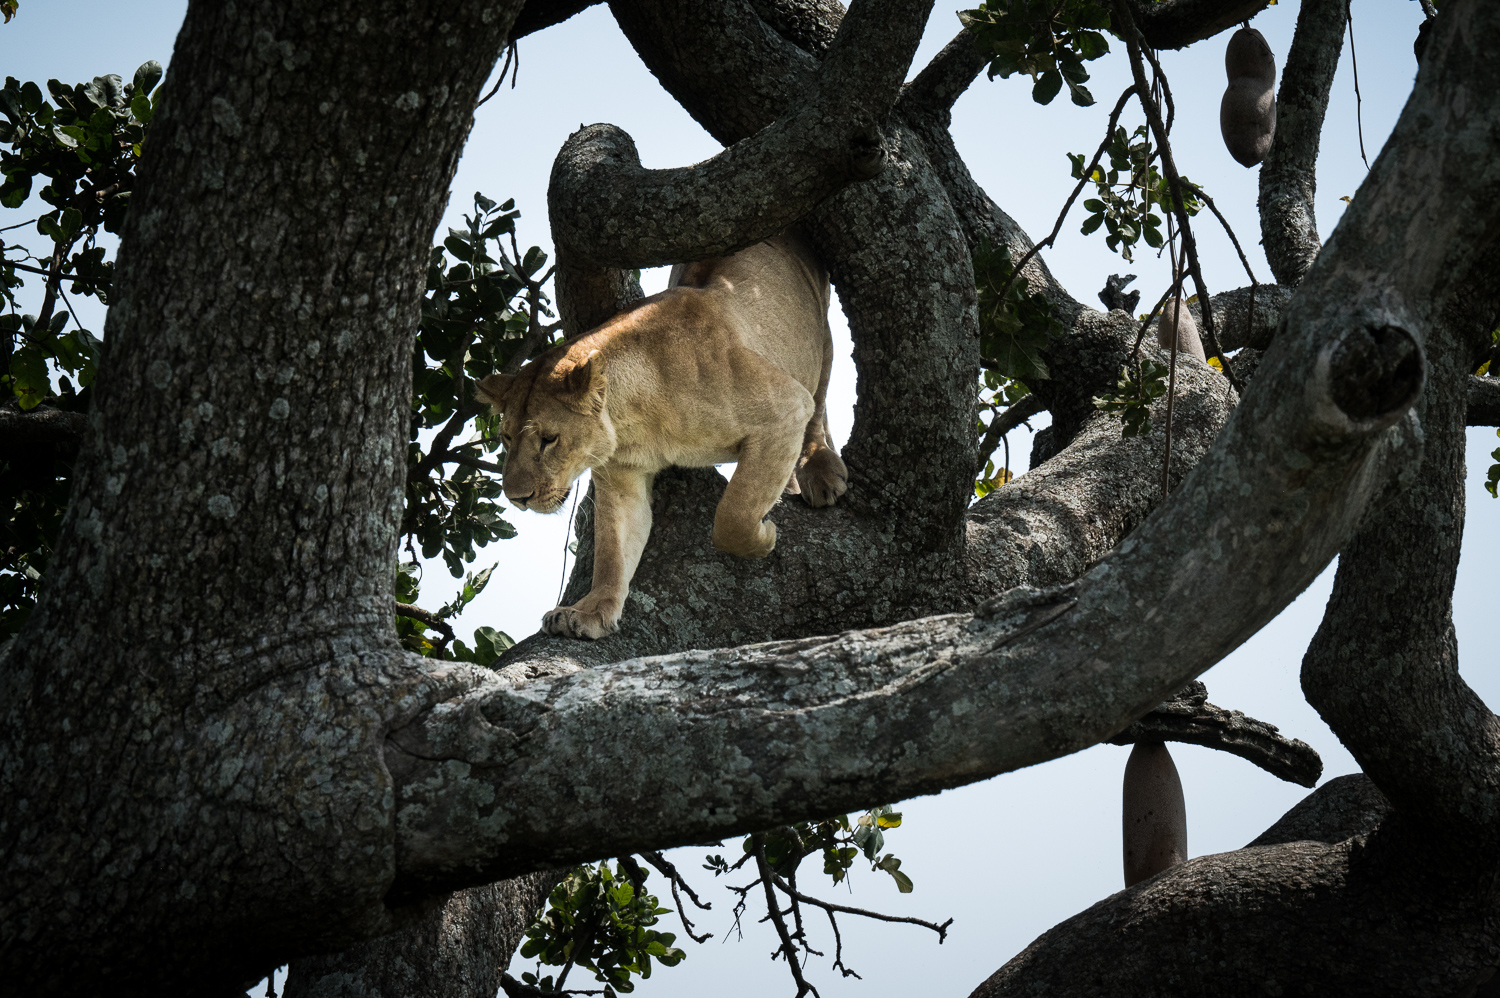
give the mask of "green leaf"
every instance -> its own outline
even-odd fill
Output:
[[[1035,102],[1042,105],[1050,104],[1060,91],[1063,83],[1062,75],[1053,69],[1040,74],[1033,87],[1032,96]]]
[[[132,85],[134,94],[142,96],[149,96],[163,76],[163,69],[160,63],[154,60],[149,60],[141,65],[134,73]]]
[[[22,410],[32,410],[49,395],[51,389],[46,357],[40,349],[28,344],[15,351],[10,358],[9,371],[10,386]]]

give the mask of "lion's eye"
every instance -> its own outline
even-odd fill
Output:
[[[541,445],[543,450],[557,442],[557,436],[543,436],[541,439]]]

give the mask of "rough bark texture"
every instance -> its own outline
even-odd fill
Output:
[[[1500,92],[1500,14],[1457,0],[1434,28],[1413,99],[1342,223],[1288,302],[1244,400],[1202,364],[1180,369],[1171,499],[1154,499],[1160,434],[1127,441],[1088,401],[1115,373],[1134,325],[1078,304],[1037,263],[1024,275],[1064,320],[1052,379],[1035,387],[1054,415],[1058,457],[968,510],[974,450],[975,292],[969,250],[980,238],[1030,244],[965,170],[946,132],[947,109],[974,60],[957,42],[880,124],[885,170],[822,199],[803,222],[846,303],[860,379],[849,494],[834,510],[776,509],[783,542],[765,562],[738,562],[710,550],[706,525],[720,486],[711,471],[662,474],[652,497],[656,525],[620,635],[595,643],[532,637],[492,671],[402,655],[389,626],[390,580],[400,508],[411,340],[429,240],[475,100],[519,6],[242,2],[191,7],[124,242],[107,350],[70,512],[41,603],[21,638],[0,650],[0,871],[0,974],[30,993],[228,991],[290,958],[408,929],[369,956],[298,967],[308,983],[386,990],[475,948],[499,953],[496,891],[467,892],[438,917],[432,897],[582,860],[734,834],[957,785],[1076,750],[1120,732],[1271,619],[1363,526],[1387,530],[1366,508],[1415,476],[1423,433],[1410,409],[1429,375],[1429,461],[1444,463],[1465,371],[1434,335],[1473,255],[1500,225],[1500,110],[1479,95]],[[1365,637],[1384,662],[1331,693],[1325,708],[1397,809],[1381,826],[1332,842],[1288,841],[1192,861],[1122,893],[1048,934],[988,984],[992,993],[1228,993],[1227,981],[1320,986],[1322,994],[1456,994],[1494,967],[1492,870],[1432,830],[1443,821],[1490,842],[1493,721],[1454,684],[1440,628],[1423,625],[1403,647],[1380,627]],[[819,99],[820,57],[839,54],[838,6],[789,0],[617,0],[614,15],[653,73],[726,146],[747,139]],[[603,264],[582,248],[557,290],[565,322],[579,324],[632,298],[624,243]],[[1407,729],[1440,808],[1418,822],[1416,767],[1368,742],[1372,726]],[[1175,17],[1207,32],[1231,6],[1180,0],[1141,12],[1152,45]],[[1432,484],[1419,512],[1453,522],[1451,482]],[[665,226],[652,250],[666,260],[703,245]],[[585,514],[574,595],[591,568]],[[1430,581],[1411,597],[1431,610],[1442,598]],[[683,211],[716,209],[700,187]],[[1336,649],[1313,666],[1347,669]]]
[[[1306,274],[1320,250],[1314,207],[1316,187],[1315,169],[1322,127],[1331,86],[1340,57],[1348,0],[1303,0],[1277,98],[1275,138],[1259,175],[1259,201],[1263,246],[1273,274],[1279,283],[1295,288]]]
[[[394,872],[390,779],[379,754],[384,728],[417,710],[420,678],[397,647],[390,622],[391,575],[402,502],[411,345],[430,242],[481,86],[519,4],[240,3],[193,3],[178,39],[167,87],[126,229],[88,436],[44,597],[0,669],[0,779],[8,804],[0,818],[0,953],[8,986],[31,993],[221,989],[254,980],[291,955],[391,929],[396,923],[381,901]]]
[[[1500,379],[1471,376],[1468,380],[1466,406],[1466,424],[1472,426],[1500,426]]]
[[[502,975],[530,923],[558,879],[554,873],[538,872],[490,885],[472,888],[429,901],[415,923],[396,934],[351,947],[340,954],[308,958],[292,962],[282,998],[494,998],[500,988]]]

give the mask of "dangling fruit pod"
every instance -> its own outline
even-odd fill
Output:
[[[1170,351],[1175,330],[1178,353],[1190,355],[1206,363],[1206,357],[1196,322],[1187,305],[1179,298],[1175,297],[1168,300],[1162,311],[1157,328],[1158,344]]]
[[[1229,41],[1225,58],[1228,86],[1221,102],[1221,130],[1227,149],[1236,161],[1247,167],[1258,165],[1268,153],[1274,136],[1276,120],[1275,92],[1276,70],[1275,56],[1259,30],[1246,27],[1236,31]]]
[[[1123,852],[1125,884],[1127,888],[1187,859],[1187,836],[1185,803],[1179,776],[1166,746],[1160,742],[1137,742],[1125,766],[1123,789]]]

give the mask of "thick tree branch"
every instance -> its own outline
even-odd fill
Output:
[[[4,442],[0,449],[8,451],[13,447],[29,448],[50,447],[60,456],[71,457],[76,453],[88,429],[89,421],[86,414],[66,411],[47,406],[39,406],[32,410],[24,412],[8,406],[0,406],[0,437]]]
[[[1419,343],[1432,307],[1428,290],[1443,283],[1431,258],[1456,253],[1494,225],[1499,207],[1456,185],[1418,183],[1454,155],[1463,155],[1483,183],[1500,170],[1491,136],[1500,108],[1469,105],[1463,117],[1430,113],[1500,72],[1479,54],[1500,42],[1500,14],[1473,4],[1458,8],[1433,40],[1452,72],[1424,72],[1395,136],[1290,308],[1283,331],[1216,444],[1168,501],[1113,554],[1062,594],[1014,593],[982,617],[944,616],[841,637],[661,656],[508,688],[460,666],[433,673],[432,682],[452,691],[443,708],[392,734],[386,757],[398,785],[399,896],[533,868],[776,825],[792,818],[935,790],[1063,754],[1108,736],[1144,713],[1275,615],[1342,547],[1392,470],[1412,470],[1415,441],[1409,409],[1424,381]],[[1184,612],[1188,592],[1193,604],[1243,607],[1241,614],[1201,616]],[[1406,237],[1416,216],[1429,222],[1420,245]],[[869,727],[886,733],[872,756]],[[556,802],[571,802],[561,821]]]
[[[1143,741],[1177,741],[1225,751],[1241,757],[1280,778],[1309,788],[1314,787],[1322,771],[1322,762],[1317,752],[1304,742],[1283,736],[1276,726],[1206,702],[1206,694],[1201,683],[1194,682],[1188,695],[1181,693],[1162,704],[1108,740],[1112,744],[1123,745]]]
[[[1070,998],[1143,998],[1160,995],[1306,994],[1438,998],[1470,993],[1493,973],[1499,957],[1493,934],[1494,905],[1489,877],[1451,877],[1420,861],[1420,842],[1388,819],[1389,809],[1366,779],[1357,775],[1329,782],[1292,810],[1249,848],[1195,858],[1102,901],[1044,934],[972,993],[972,998],[1066,995]]]
[[[1500,426],[1500,379],[1470,375],[1467,381],[1466,402],[1466,426]]]
[[[1221,347],[1228,353],[1247,346],[1263,351],[1269,346],[1294,293],[1294,289],[1283,285],[1267,285],[1263,284],[1219,293],[1212,297],[1213,323],[1219,334]],[[1195,300],[1187,308],[1201,326],[1201,302]],[[1251,303],[1253,293],[1253,311]]]
[[[625,268],[651,266],[725,256],[785,229],[849,181],[873,177],[886,163],[881,131],[921,33],[932,0],[859,0],[844,21],[820,68],[811,99],[781,120],[701,164],[670,170],[643,170],[629,136],[612,126],[596,125],[574,134],[557,155],[549,189],[549,210],[555,240],[571,252],[600,264]]]
[[[502,975],[529,926],[559,878],[558,873],[542,871],[495,884],[476,887],[424,903],[422,912],[410,916],[413,922],[394,935],[377,938],[335,954],[309,957],[291,962],[282,998],[493,998],[502,985]]]
[[[1500,722],[1461,677],[1450,609],[1464,519],[1465,397],[1470,346],[1445,323],[1427,344],[1433,373],[1418,409],[1426,438],[1423,464],[1412,486],[1374,518],[1343,552],[1325,617],[1303,661],[1303,686],[1309,700],[1403,816],[1463,856],[1492,855],[1500,834]]]
[[[1303,0],[1281,81],[1276,108],[1276,130],[1273,143],[1259,174],[1259,203],[1262,240],[1271,270],[1279,283],[1294,288],[1305,276],[1321,246],[1315,218],[1316,163],[1324,117],[1342,46],[1346,13],[1346,0]]]
[[[965,29],[960,31],[903,90],[901,97],[901,108],[944,115],[945,120],[952,106],[985,67],[988,60],[972,33]]]
[[[1147,44],[1156,49],[1179,49],[1234,27],[1241,22],[1250,19],[1273,0],[1167,0],[1155,3],[1130,0],[1130,5]]]
[[[562,22],[590,7],[602,2],[602,0],[526,0],[517,16],[509,38],[513,42],[521,38]]]

